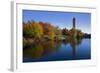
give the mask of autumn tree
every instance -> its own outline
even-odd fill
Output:
[[[39,23],[35,23],[33,29],[34,34],[34,38],[41,38],[43,35],[43,29],[41,25]]]
[[[53,40],[55,35],[54,31],[54,27],[53,26],[49,24],[47,28],[47,34],[49,39]]]
[[[29,22],[25,23],[23,25],[23,36],[26,37],[33,37],[34,35],[34,34],[31,23]]]
[[[77,38],[80,38],[78,37],[82,38],[84,35],[84,33],[80,30],[77,29]]]
[[[69,33],[68,29],[64,28],[63,30],[62,28],[62,34],[65,35],[69,35]]]
[[[53,27],[50,23],[40,22],[39,23],[42,27],[43,29],[44,37],[52,40],[54,39],[55,33],[54,28],[55,30],[54,25]]]
[[[55,36],[56,39],[60,39],[61,36],[62,38],[62,30],[58,27],[56,27],[54,28]]]
[[[38,23],[37,22],[31,23],[33,22],[28,22],[24,24],[23,27],[23,35],[26,37],[39,38],[41,38],[43,34],[43,30],[42,26]]]

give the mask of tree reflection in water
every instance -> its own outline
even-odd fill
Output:
[[[61,43],[62,42],[50,40],[48,41],[43,42],[39,41],[41,42],[36,42],[34,43],[30,46],[24,47],[23,52],[23,56],[27,57],[38,58],[45,56],[47,56],[49,54],[54,52],[60,47]]]
[[[76,55],[77,51],[77,47],[80,43],[81,45],[82,39],[83,38],[77,38],[79,39],[75,38],[70,38],[69,42],[71,46],[73,51],[72,51],[74,58]]]
[[[27,46],[23,48],[23,57],[29,57],[35,59],[41,58],[45,56],[47,56],[52,53],[57,51],[58,49],[59,51],[59,47],[60,48],[62,43],[65,45],[70,44],[71,48],[72,46],[72,51],[73,57],[75,57],[77,53],[77,47],[76,49],[77,45],[81,44],[82,40],[82,38],[74,39],[76,38],[69,37],[69,38],[62,41],[52,40],[39,41],[31,44],[30,46]]]

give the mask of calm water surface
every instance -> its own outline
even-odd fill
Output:
[[[90,39],[81,39],[83,40],[79,40],[75,41],[77,40],[73,40],[67,41],[68,40],[64,41],[55,41],[57,42],[53,41],[49,41],[44,43],[36,43],[31,46],[32,47],[27,47],[23,49],[23,62],[32,62],[47,61],[54,61],[69,60],[80,60],[87,59],[91,59],[91,43]]]

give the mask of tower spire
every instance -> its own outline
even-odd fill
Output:
[[[75,30],[76,24],[76,20],[74,16],[73,21],[73,27]]]

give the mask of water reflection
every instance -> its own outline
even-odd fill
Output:
[[[34,43],[30,46],[28,46],[24,47],[23,52],[23,56],[27,57],[26,56],[28,57],[37,58],[38,58],[49,54],[57,50],[58,50],[59,46],[60,48],[61,42],[60,41],[56,41],[51,40],[43,42],[38,42]]]
[[[77,53],[77,46],[81,44],[83,39],[81,38],[78,39],[72,38],[71,37],[62,41],[52,40],[47,41],[49,40],[41,41],[39,41],[34,43],[33,42],[31,46],[27,46],[23,48],[23,58],[25,61],[25,58],[31,58],[35,60],[36,59],[37,59],[41,58],[46,57],[51,54],[58,51],[58,50],[62,48],[61,46],[63,45],[61,44],[65,45],[70,44],[70,46],[72,49],[72,53],[73,57],[76,57]],[[67,47],[66,49],[68,49]]]
[[[69,42],[72,48],[72,53],[74,57],[76,56],[77,52],[77,48],[76,47],[81,44],[82,40],[81,38],[77,39],[78,38],[70,38]]]

